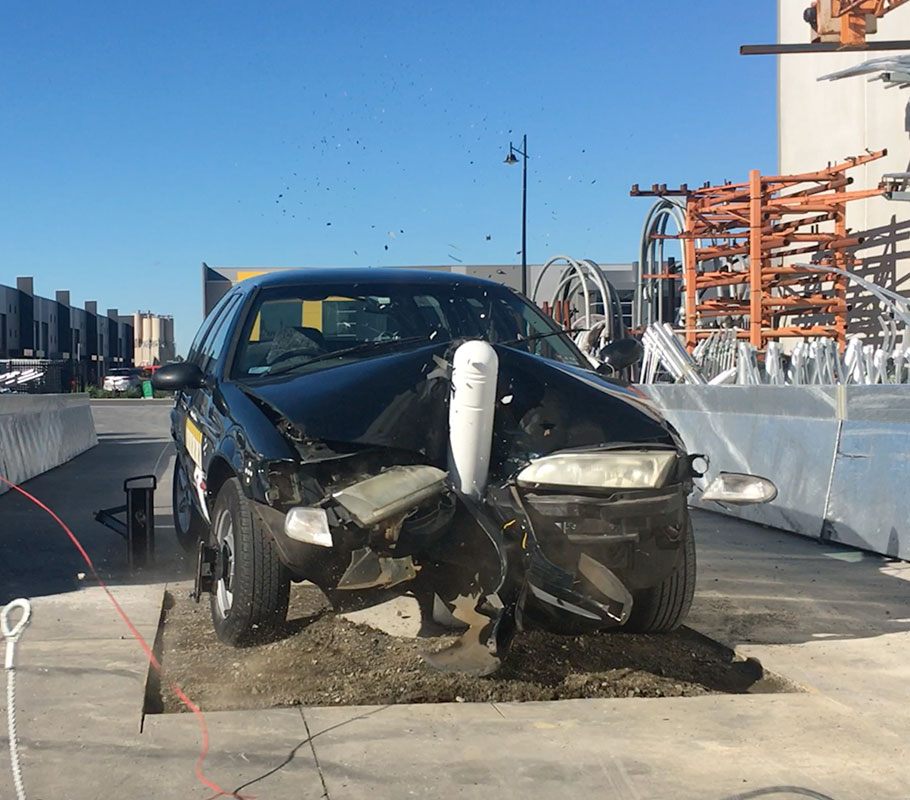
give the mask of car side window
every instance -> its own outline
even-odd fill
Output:
[[[213,322],[211,329],[200,346],[196,362],[205,374],[210,374],[223,351],[227,336],[231,329],[235,311],[240,301],[239,295],[235,295],[224,306],[220,315]]]
[[[528,338],[528,342],[519,342],[511,346],[536,354],[544,358],[587,368],[587,363],[579,360],[579,356],[565,340],[565,334],[559,335],[559,329],[537,307],[513,295],[498,299],[493,307],[493,322],[506,331],[506,336]]]
[[[445,334],[447,338],[450,338],[451,331],[449,323],[443,311],[438,299],[430,295],[415,295],[414,300],[417,310],[429,330]]]
[[[222,297],[203,321],[195,337],[190,346],[186,361],[202,366],[201,351],[205,346],[210,334],[220,318],[224,309],[237,295],[228,293]]]

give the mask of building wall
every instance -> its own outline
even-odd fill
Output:
[[[138,364],[134,356],[135,341],[134,324],[134,315],[118,315],[118,330],[120,354],[124,363],[131,364]]]
[[[847,172],[855,179],[850,189],[875,188],[885,173],[910,172],[910,89],[886,88],[884,83],[859,76],[833,81],[817,81],[817,77],[896,52],[864,52],[778,55],[778,98],[779,170],[781,174],[808,172],[865,152],[888,149],[888,156]],[[847,204],[847,226],[855,232],[865,232],[866,240],[855,254],[864,261],[856,272],[882,285],[910,296],[910,204],[876,197]],[[802,16],[808,0],[778,0],[778,40],[783,43],[808,43],[809,27]],[[868,36],[869,40],[910,40],[910,3],[878,20],[878,33]],[[851,290],[853,305],[850,316],[850,332],[877,333],[879,311]]]
[[[59,358],[59,351],[57,339],[57,316],[58,306],[55,300],[35,296],[34,301],[34,352],[36,357],[43,358]]]
[[[71,331],[72,339],[71,346],[72,357],[78,360],[82,360],[86,358],[87,354],[87,347],[86,343],[87,335],[87,312],[83,309],[71,307]]]
[[[133,335],[132,318],[123,319],[111,308],[107,315],[98,314],[97,302],[87,301],[84,309],[69,306],[69,292],[59,291],[53,300],[34,294],[32,278],[19,277],[16,288],[0,285],[0,359],[40,358],[75,362],[73,372],[78,387],[100,383],[109,368],[132,365]]]
[[[19,293],[16,289],[6,286],[0,286],[0,358],[8,358],[11,351],[18,351],[20,347],[19,340],[19,319],[18,315],[19,305]]]

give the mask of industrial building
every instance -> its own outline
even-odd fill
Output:
[[[207,315],[222,296],[237,282],[269,272],[286,269],[295,269],[300,267],[213,267],[202,262],[203,316]],[[514,265],[413,265],[397,267],[403,269],[421,269],[444,271],[492,280],[515,289],[521,286],[521,266]],[[633,265],[629,263],[600,264],[601,269],[627,305],[631,306],[631,301],[634,288]],[[540,284],[539,298],[543,301],[549,298],[556,287],[558,278],[556,270],[547,270]],[[529,293],[533,290],[539,277],[544,270],[544,265],[527,264]]]
[[[149,366],[160,365],[175,360],[176,354],[174,335],[174,325],[172,316],[161,316],[146,312],[133,313],[132,322],[134,333],[134,361],[137,366]]]
[[[6,368],[22,366],[26,360],[56,362],[64,379],[58,378],[62,391],[99,384],[109,368],[133,365],[133,316],[120,316],[116,308],[107,309],[106,315],[98,313],[97,301],[86,301],[83,308],[71,306],[69,290],[57,291],[54,299],[35,295],[33,277],[17,277],[15,287],[0,285],[0,358]]]

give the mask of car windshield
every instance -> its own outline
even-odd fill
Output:
[[[382,355],[399,349],[475,337],[576,366],[587,367],[585,359],[549,318],[518,295],[500,286],[440,284],[382,284],[356,285],[343,283],[267,288],[262,291],[248,314],[231,370],[232,378],[241,379],[327,368],[350,360]]]

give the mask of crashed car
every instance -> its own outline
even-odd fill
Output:
[[[516,291],[489,281],[437,271],[347,270],[283,271],[240,282],[224,296],[202,324],[185,361],[164,366],[153,375],[154,387],[177,392],[171,431],[177,447],[173,486],[174,525],[180,542],[197,552],[197,596],[208,591],[216,633],[223,642],[243,645],[281,627],[287,614],[290,582],[309,580],[332,599],[412,591],[428,614],[467,629],[453,646],[427,658],[438,668],[488,675],[501,664],[516,630],[537,627],[561,634],[621,627],[638,631],[668,631],[682,624],[694,595],[696,559],[687,499],[699,470],[677,435],[639,390],[596,369],[551,319]],[[613,367],[622,369],[635,349],[619,342]]]

